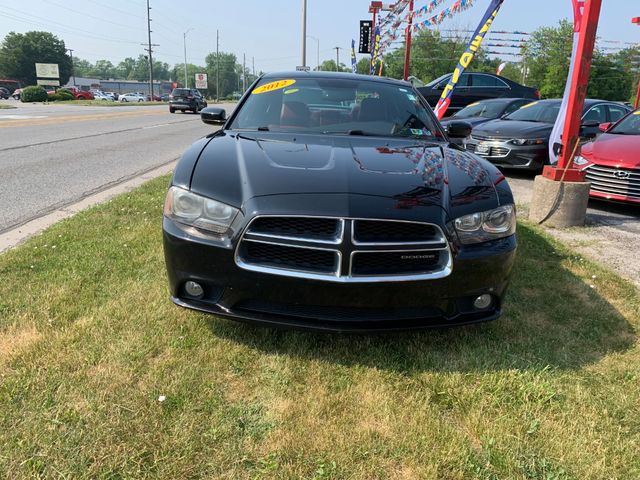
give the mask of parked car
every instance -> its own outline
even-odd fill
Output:
[[[496,99],[485,100],[473,103],[460,110],[453,115],[441,121],[441,124],[446,127],[451,121],[457,121],[462,120],[470,124],[474,127],[492,120],[500,118],[517,110],[521,107],[532,102],[532,99],[514,98],[502,98]]]
[[[113,99],[111,100],[118,101],[118,94],[114,92],[105,92],[103,93],[108,96]]]
[[[197,113],[204,108],[207,107],[207,103],[200,93],[197,89],[183,88],[174,88],[169,98],[169,109],[170,113],[175,113],[176,110],[180,110],[184,112],[188,110]]]
[[[160,96],[160,101],[167,102],[170,100],[170,94],[166,93]]]
[[[200,115],[204,123],[224,124],[223,128],[196,142],[184,153],[174,172],[164,207],[163,236],[171,299],[181,306],[249,322],[324,330],[389,330],[459,325],[496,319],[500,312],[516,250],[514,198],[504,177],[495,166],[451,144],[448,137],[466,137],[471,127],[465,122],[452,122],[445,133],[430,108],[409,83],[385,78],[330,72],[264,74],[229,118],[223,108],[205,108]],[[323,103],[316,103],[317,91],[321,91]]]
[[[119,101],[122,102],[143,102],[147,99],[144,95],[137,93],[127,93],[119,96]]]
[[[540,93],[538,89],[524,86],[506,78],[492,74],[471,72],[462,74],[452,96],[451,103],[447,113],[450,115],[473,103],[483,100],[498,98],[525,98],[533,100],[540,100]],[[452,74],[446,74],[434,80],[418,90],[432,107],[436,106]]]
[[[0,87],[0,99],[9,99],[11,95],[9,90],[8,89],[4,87]]]
[[[108,101],[114,101],[112,97],[107,95],[103,92],[99,91],[93,91],[92,94],[93,94],[95,99],[97,100]]]
[[[548,142],[561,106],[561,99],[551,99],[531,103],[500,119],[492,120],[474,128],[470,137],[466,142],[467,149],[499,166],[537,171],[549,163]],[[598,124],[618,120],[629,111],[628,107],[616,102],[586,99],[582,116],[583,128],[580,135],[585,139],[590,138],[599,133]]]
[[[161,99],[160,95],[153,94],[153,101],[161,101]],[[146,95],[145,97],[146,101],[152,101],[151,96],[152,95]]]
[[[77,100],[92,100],[95,98],[93,94],[89,91],[85,91],[78,88],[74,86],[66,86],[62,88],[69,91],[75,96],[73,97]]]
[[[582,146],[580,154],[574,160],[575,167],[586,170],[586,179],[591,183],[590,190],[590,197],[608,200],[640,204],[640,139],[640,109],[624,117],[615,124],[609,123],[601,124],[600,128],[604,133],[595,140]]]

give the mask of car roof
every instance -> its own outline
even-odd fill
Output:
[[[266,79],[272,79],[276,80],[285,78],[289,79],[340,79],[360,81],[367,81],[394,84],[401,86],[409,86],[413,88],[410,82],[386,77],[382,77],[370,75],[356,74],[345,72],[330,72],[322,71],[304,72],[300,71],[276,72],[264,74],[261,78]]]
[[[510,102],[525,100],[530,102],[534,102],[535,100],[533,99],[521,97],[513,98],[507,98],[499,97],[501,98],[496,98],[481,100],[474,102],[475,104],[496,103],[512,103]]]

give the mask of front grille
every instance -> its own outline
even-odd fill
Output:
[[[476,151],[476,144],[472,143],[466,143],[466,145],[465,146],[467,151],[474,152]]]
[[[417,243],[427,243],[431,242],[442,243],[445,239],[441,236],[439,228],[429,224],[409,222],[400,222],[369,220],[355,220],[353,226],[353,237],[354,243],[365,244],[365,243],[378,244]]]
[[[592,165],[587,168],[586,173],[586,180],[591,183],[590,189],[594,192],[613,195],[623,196],[635,199],[640,199],[640,169],[633,169],[617,168],[598,165]]]
[[[351,273],[355,276],[379,275],[416,274],[427,273],[439,268],[440,251],[412,252],[394,252],[355,252],[351,264]]]
[[[252,223],[251,232],[257,234],[263,234],[273,236],[300,238],[305,238],[317,240],[325,240],[329,241],[335,239],[339,233],[340,222],[334,218],[308,217],[274,217],[268,216],[258,218]]]
[[[236,264],[243,269],[280,275],[343,282],[389,281],[431,279],[445,277],[451,273],[452,261],[447,239],[438,225],[425,223],[372,219],[266,216],[253,219],[245,230],[236,250]]]
[[[490,152],[490,156],[507,156],[510,151],[508,148],[502,147],[491,147]]]
[[[333,251],[295,247],[254,241],[245,241],[242,245],[242,250],[239,254],[243,262],[253,264],[257,264],[282,269],[287,269],[317,273],[335,274],[337,267],[337,253]]]

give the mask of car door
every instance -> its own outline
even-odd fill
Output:
[[[476,101],[498,98],[504,98],[512,96],[511,93],[511,89],[507,83],[491,75],[480,73],[473,73],[471,76],[470,96]]]
[[[472,103],[475,101],[471,96],[470,81],[471,74],[463,73],[460,78],[454,90],[450,106],[450,115]]]

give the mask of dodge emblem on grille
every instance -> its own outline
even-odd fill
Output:
[[[630,177],[630,172],[621,170],[617,170],[619,171],[616,171],[612,174],[617,178],[622,179],[626,179]]]

